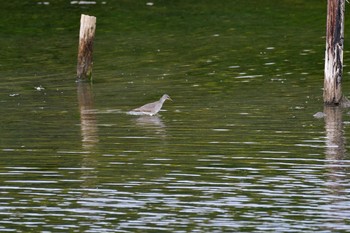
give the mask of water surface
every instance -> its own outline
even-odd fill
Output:
[[[290,232],[346,232],[349,227],[349,172],[350,161],[347,153],[348,111],[335,108],[324,108],[322,101],[324,43],[326,3],[315,1],[238,1],[174,1],[98,1],[80,5],[75,1],[6,2],[0,10],[1,24],[0,29],[1,52],[0,63],[1,90],[0,193],[0,231],[5,232]],[[97,16],[97,31],[95,42],[93,84],[75,83],[75,73],[79,20],[81,12]],[[166,92],[174,101],[165,103],[162,111],[156,116],[132,116],[125,114],[129,110],[160,98]],[[312,115],[321,111],[327,114],[323,119],[315,119]],[[346,79],[348,72],[345,65],[344,92],[349,89]],[[345,39],[345,64],[347,63],[348,43]]]

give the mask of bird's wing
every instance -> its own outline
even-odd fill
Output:
[[[133,110],[134,111],[142,111],[140,112],[145,111],[150,111],[150,109],[153,109],[155,107],[156,103],[157,102],[152,102],[154,103],[149,103],[142,106]]]

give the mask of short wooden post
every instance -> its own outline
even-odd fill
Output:
[[[341,104],[342,98],[342,93],[341,86],[343,71],[343,53],[344,31],[344,20],[345,4],[345,0],[328,0],[327,9],[327,18],[326,41],[325,61],[324,78],[324,90],[323,94],[324,104],[337,105]]]
[[[79,44],[78,54],[77,73],[77,78],[80,80],[91,80],[92,75],[93,55],[93,43],[95,34],[96,22],[96,17],[82,14],[81,17],[80,25]]]

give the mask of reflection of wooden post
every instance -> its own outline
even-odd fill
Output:
[[[339,174],[343,169],[343,160],[345,156],[345,140],[344,136],[343,131],[342,110],[340,106],[331,106],[327,105],[324,107],[325,119],[326,141],[326,147],[325,151],[326,157],[326,167],[328,167],[328,179],[330,180],[329,184],[329,188],[332,192],[334,194],[340,190],[341,188],[337,182],[336,182],[339,178]]]
[[[325,151],[326,155],[326,160],[325,165],[327,173],[325,173],[325,185],[328,189],[329,196],[328,201],[324,203],[324,208],[332,209],[332,213],[330,212],[329,224],[339,224],[339,219],[334,219],[334,223],[332,220],[332,216],[334,216],[334,213],[341,213],[344,211],[343,206],[343,201],[347,190],[344,184],[347,180],[347,176],[349,173],[344,165],[344,159],[346,155],[345,139],[343,129],[344,123],[343,125],[342,116],[343,112],[341,106],[330,106],[324,105],[325,120],[326,140],[326,147]]]
[[[95,112],[93,112],[93,98],[91,90],[91,86],[90,83],[78,83],[78,98],[80,110],[81,127],[81,131],[83,147],[85,149],[90,149],[95,146],[99,140],[98,137],[98,133],[97,122]]]
[[[96,22],[96,17],[92,16],[84,15],[82,13],[81,18],[80,26],[79,43],[78,56],[77,73],[77,77],[78,79],[87,80],[91,80],[93,60],[93,42],[95,34]]]
[[[325,119],[326,141],[326,151],[327,159],[333,161],[342,160],[345,154],[345,142],[343,132],[342,109],[338,106],[326,106],[324,107]]]
[[[343,71],[343,53],[344,31],[344,22],[345,0],[328,0],[327,15],[326,43],[325,60],[325,68],[324,89],[323,96],[325,104],[337,105],[341,103],[342,97],[341,83],[342,79]]]

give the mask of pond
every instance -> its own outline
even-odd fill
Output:
[[[349,118],[348,110],[323,106],[322,97],[325,38],[326,3],[314,0],[204,1],[183,0],[171,1],[160,0],[154,1],[18,1],[4,2],[0,11],[0,42],[1,112],[0,171],[0,231],[5,232],[316,232],[347,232],[350,225],[350,164],[347,141]],[[79,24],[81,13],[97,16],[92,84],[75,82]],[[134,116],[126,114],[129,110],[159,99],[165,92],[174,100],[165,102],[161,112],[154,116]],[[348,81],[349,72],[345,66],[343,87],[345,95],[350,88]],[[345,65],[349,59],[349,40],[345,34]],[[317,112],[325,112],[326,116],[320,120],[312,116]]]

